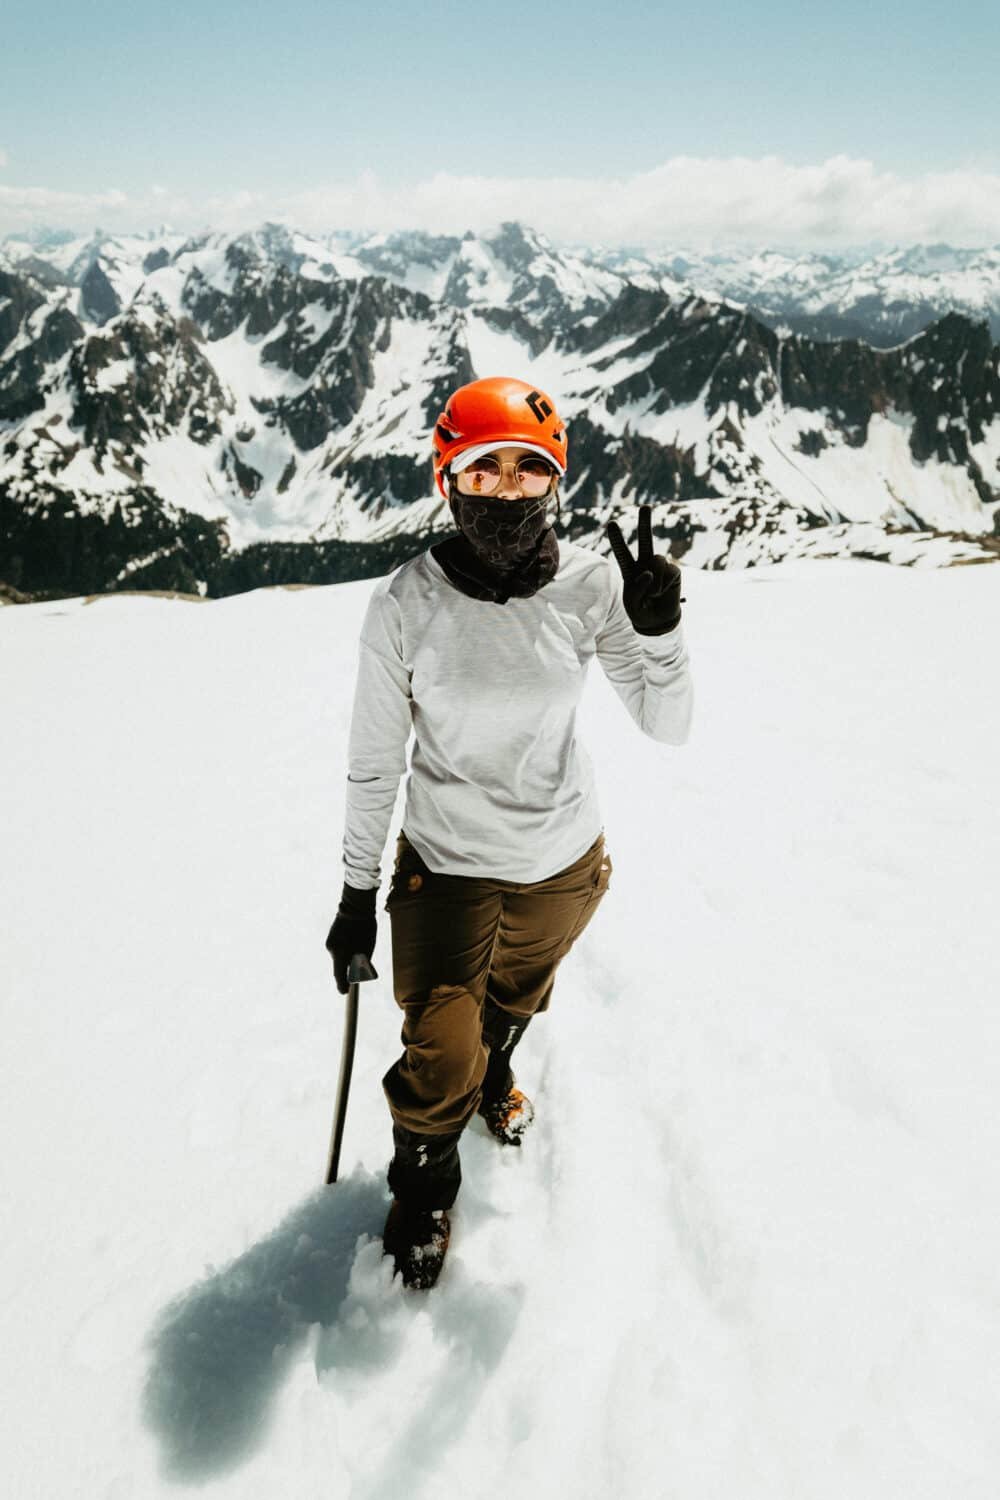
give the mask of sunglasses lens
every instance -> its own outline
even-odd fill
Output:
[[[478,459],[459,472],[457,479],[459,489],[465,494],[478,495],[490,495],[500,487],[503,465],[496,459],[488,455]],[[555,475],[555,469],[543,459],[528,457],[518,462],[515,472],[517,486],[522,496],[529,498],[536,498],[546,494]]]
[[[548,489],[554,474],[553,467],[540,458],[526,458],[518,464],[516,473],[519,486],[525,496],[535,497],[543,495]]]
[[[473,494],[489,494],[498,487],[501,476],[500,464],[493,458],[485,456],[468,465],[458,476],[462,488],[465,492]]]

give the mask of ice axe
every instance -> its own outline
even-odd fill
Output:
[[[328,1185],[336,1182],[353,1064],[357,1026],[360,983],[379,978],[364,952],[352,955],[347,968],[348,990],[346,1003],[344,1032],[336,1104],[329,1150],[325,1181]]]

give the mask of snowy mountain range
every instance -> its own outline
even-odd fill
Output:
[[[974,250],[932,245],[870,253],[789,256],[772,250],[752,255],[682,254],[651,256],[638,252],[613,251],[598,255],[600,263],[642,284],[691,290],[745,309],[776,330],[821,339],[857,338],[885,349],[913,336],[950,311],[989,324],[992,336],[1000,339],[1000,246]]]
[[[264,582],[329,580],[381,572],[451,527],[446,505],[430,496],[429,428],[449,391],[479,374],[516,373],[555,394],[570,425],[570,469],[561,500],[566,533],[598,548],[612,514],[630,534],[639,502],[654,505],[654,532],[694,566],[741,566],[792,555],[858,555],[925,563],[994,558],[1000,551],[1000,352],[990,332],[1000,314],[1000,251],[960,252],[939,247],[864,260],[759,256],[742,261],[559,250],[532,229],[506,222],[494,234],[436,238],[422,234],[309,236],[273,223],[244,234],[46,237],[0,244],[0,582],[21,593],[163,588],[222,594]],[[838,336],[852,319],[869,341]]]

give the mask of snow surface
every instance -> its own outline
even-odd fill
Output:
[[[798,1500],[994,1500],[1000,1485],[1000,1022],[996,930],[998,694],[971,643],[998,640],[1000,599],[991,567],[915,571],[844,562],[800,562],[738,573],[685,572],[686,620],[698,695],[692,741],[677,751],[643,739],[596,668],[581,709],[581,734],[594,760],[615,874],[602,909],[561,969],[551,1010],[527,1032],[518,1073],[538,1119],[519,1154],[469,1128],[449,1262],[434,1293],[404,1293],[379,1255],[389,1128],[379,1080],[399,1047],[383,889],[375,983],[365,988],[340,1185],[320,1189],[337,1070],[342,1010],[322,944],[339,892],[345,752],[358,630],[372,584],[254,593],[210,603],[121,595],[0,611],[6,731],[0,744],[4,953],[2,1330],[5,1494],[66,1500],[152,1500],[193,1490],[240,1500],[569,1495],[575,1500]]]

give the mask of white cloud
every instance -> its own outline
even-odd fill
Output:
[[[52,220],[59,215],[67,228],[86,224],[94,214],[106,212],[117,214],[129,212],[130,201],[127,194],[113,188],[98,194],[88,194],[65,192],[38,187],[21,187],[13,188],[0,185],[0,229],[4,232],[30,226],[43,218]]]
[[[964,168],[909,177],[878,169],[869,161],[839,156],[814,165],[795,166],[779,158],[674,158],[648,172],[605,178],[523,178],[459,177],[441,173],[399,190],[383,186],[370,171],[352,181],[285,195],[249,189],[197,198],[154,185],[144,194],[129,195],[113,189],[97,194],[74,194],[45,189],[0,187],[0,234],[44,223],[74,229],[144,229],[165,221],[182,230],[205,228],[238,229],[272,217],[308,230],[417,228],[455,234],[514,218],[545,232],[556,241],[707,248],[750,244],[813,248],[882,243],[900,244],[944,240],[959,246],[1000,242],[1000,175],[984,169]]]

